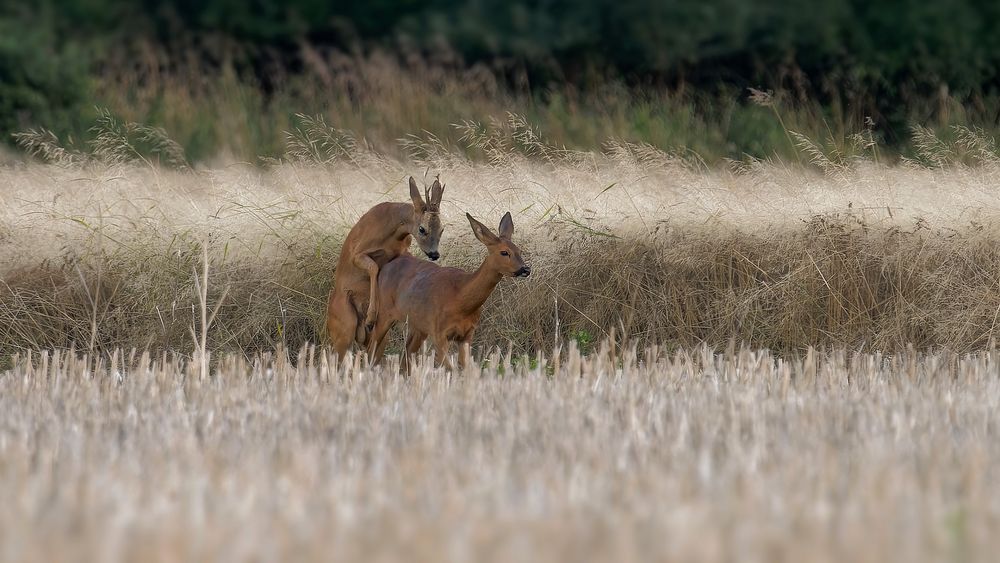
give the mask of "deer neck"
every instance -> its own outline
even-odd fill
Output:
[[[396,233],[396,238],[401,241],[414,234],[419,224],[419,215],[413,211],[413,207],[409,204],[399,203],[395,211],[396,215],[396,219],[393,223]]]
[[[478,310],[490,296],[503,277],[501,273],[489,267],[486,260],[474,273],[469,274],[459,292],[458,303],[463,312],[470,312]]]
[[[410,231],[415,231],[420,221],[420,214],[414,211],[413,206],[408,206],[408,208],[404,208],[400,210],[400,214],[404,222]]]

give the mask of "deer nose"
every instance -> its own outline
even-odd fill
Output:
[[[439,252],[435,251],[425,253],[430,260],[434,261],[438,260],[440,256]]]
[[[531,268],[527,265],[523,265],[515,274],[516,277],[528,277],[531,272]]]

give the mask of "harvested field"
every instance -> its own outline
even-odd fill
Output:
[[[787,360],[741,348],[715,356],[707,350],[603,350],[584,357],[572,346],[538,364],[497,354],[463,374],[449,375],[423,364],[410,378],[349,365],[337,370],[328,356],[307,349],[292,362],[281,354],[252,359],[228,355],[206,380],[174,357],[114,356],[98,364],[64,354],[21,357],[0,379],[0,542],[5,561],[117,560],[344,561],[674,560],[697,561],[979,561],[992,559],[1000,517],[1000,449],[994,436],[1000,399],[1000,373],[995,350],[970,356],[904,354],[895,358],[838,351]]]

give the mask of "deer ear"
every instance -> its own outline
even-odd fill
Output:
[[[488,246],[490,245],[499,243],[499,238],[494,234],[484,225],[475,219],[470,214],[466,213],[467,217],[472,227],[473,232],[479,241]]]
[[[416,210],[422,211],[426,208],[426,204],[422,198],[418,187],[412,175],[409,179],[409,190],[411,199]]]
[[[443,192],[445,186],[439,182],[436,178],[431,186],[430,195],[430,199],[429,203],[434,206],[439,206],[443,196]]]
[[[499,225],[499,237],[510,240],[514,230],[514,226],[510,212],[508,211],[502,218]]]

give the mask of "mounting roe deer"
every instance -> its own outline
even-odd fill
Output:
[[[444,187],[437,178],[422,198],[414,178],[409,177],[409,187],[412,203],[380,203],[364,214],[352,228],[345,239],[334,275],[334,285],[329,296],[327,312],[327,339],[341,359],[354,341],[363,348],[379,312],[379,303],[376,286],[380,268],[399,256],[408,256],[411,239],[416,238],[418,245],[431,261],[439,258],[438,246],[443,229],[439,214]]]
[[[469,272],[456,268],[442,267],[404,254],[381,269],[378,281],[378,293],[381,306],[375,327],[368,340],[368,351],[373,361],[377,363],[381,360],[387,340],[385,335],[397,322],[407,321],[409,332],[406,343],[406,365],[409,366],[409,356],[417,351],[425,339],[430,337],[436,352],[436,362],[450,368],[447,355],[450,342],[458,342],[462,345],[459,363],[463,368],[467,360],[467,344],[471,341],[480,317],[481,308],[503,276],[526,277],[531,271],[522,258],[520,249],[510,240],[514,227],[509,211],[503,217],[499,226],[499,237],[467,213],[475,237],[487,247],[489,253],[477,271]]]

